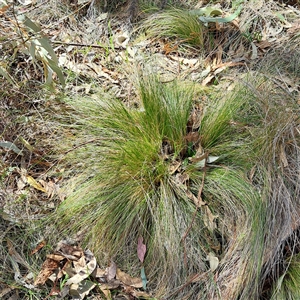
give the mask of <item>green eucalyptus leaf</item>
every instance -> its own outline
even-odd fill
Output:
[[[57,63],[50,59],[47,59],[47,62],[49,66],[57,75],[59,79],[61,84],[64,86],[65,86],[65,80],[62,70],[58,67]]]
[[[44,37],[37,40],[39,41],[39,42],[42,47],[46,50],[47,50],[47,51],[51,57],[51,58],[54,62],[54,63],[58,64],[58,59],[50,43],[48,38]]]
[[[5,69],[0,66],[0,75],[2,75],[7,81],[13,85],[17,85],[17,84]]]
[[[142,267],[141,272],[141,277],[143,285],[143,288],[145,291],[147,283],[148,282],[145,274],[145,270],[144,267]]]
[[[200,16],[199,19],[201,22],[206,23],[211,23],[209,22],[218,23],[227,23],[233,21],[240,13],[242,9],[242,4],[236,11],[236,12],[232,14],[227,17],[206,17]]]
[[[32,59],[34,63],[36,59],[35,58],[36,46],[34,42],[32,41],[30,44],[29,51],[30,55],[32,58]]]
[[[25,16],[23,21],[24,25],[25,25],[34,31],[34,32],[39,33],[41,31],[41,27],[33,22],[26,16]]]
[[[10,150],[13,150],[16,154],[20,155],[24,155],[20,152],[22,152],[16,145],[11,142],[7,141],[2,141],[4,142],[0,142],[0,147],[6,148]]]

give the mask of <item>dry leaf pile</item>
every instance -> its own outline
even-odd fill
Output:
[[[40,287],[49,283],[52,287],[49,296],[59,296],[59,298],[63,298],[70,296],[74,299],[84,299],[93,289],[93,295],[97,295],[101,298],[96,299],[112,299],[112,294],[122,296],[126,299],[137,299],[140,297],[147,299],[152,297],[141,289],[146,285],[141,277],[132,277],[117,267],[116,263],[112,259],[109,266],[105,269],[101,269],[97,263],[93,253],[88,249],[84,251],[82,248],[63,239],[58,245],[55,252],[47,255],[47,257],[41,268],[40,272],[34,281],[34,287]],[[142,262],[146,251],[146,247],[142,242],[143,238],[139,238],[138,249],[139,258]],[[40,249],[41,245],[35,250]]]

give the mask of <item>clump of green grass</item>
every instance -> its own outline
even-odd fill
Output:
[[[189,11],[181,9],[177,9],[173,9],[167,10],[150,16],[143,24],[142,26],[146,31],[147,36],[151,38],[169,38],[176,41],[178,43],[188,45],[194,48],[202,49],[204,44],[204,28],[196,16],[190,13]]]
[[[82,99],[74,99],[69,103],[78,111],[77,122],[72,129],[86,140],[94,138],[94,142],[69,153],[68,161],[82,161],[84,173],[78,175],[78,184],[76,188],[59,208],[55,216],[59,231],[69,235],[83,229],[86,230],[85,244],[89,247],[100,257],[113,257],[122,268],[134,270],[138,264],[136,249],[138,237],[142,235],[147,246],[147,253],[145,263],[146,271],[151,287],[156,289],[158,295],[171,296],[174,292],[177,298],[192,292],[202,297],[210,297],[216,293],[228,293],[233,297],[237,296],[247,283],[258,277],[262,239],[264,208],[261,204],[259,192],[253,187],[243,171],[244,160],[234,160],[230,152],[242,144],[240,132],[230,122],[245,103],[243,98],[213,99],[210,107],[205,110],[200,126],[195,132],[199,133],[200,141],[194,141],[191,152],[187,151],[187,127],[193,101],[193,90],[185,88],[178,83],[163,84],[153,76],[141,78],[138,88],[141,103],[139,108],[129,108],[117,100],[95,102],[94,100],[83,103]],[[199,148],[208,155],[212,153],[219,156],[214,164],[207,164],[205,168],[192,159]],[[211,254],[219,259],[220,281],[214,282],[207,257]],[[179,286],[196,273],[205,274],[202,278],[191,285]],[[230,277],[233,271],[244,279],[239,285],[234,284],[236,277]],[[227,281],[232,288],[223,290],[222,280]],[[195,201],[201,197],[205,203],[197,205]]]

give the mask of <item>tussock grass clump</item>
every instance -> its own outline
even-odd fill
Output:
[[[79,112],[77,122],[78,130],[90,137],[94,137],[95,141],[71,153],[69,159],[80,160],[84,165],[85,172],[79,175],[76,190],[70,194],[57,211],[56,220],[59,230],[67,234],[73,234],[82,229],[86,230],[85,244],[90,247],[99,257],[112,256],[122,268],[133,269],[137,265],[136,249],[138,237],[142,235],[147,246],[147,253],[145,263],[147,275],[151,285],[159,295],[179,297],[190,294],[210,299],[215,293],[234,299],[247,284],[259,276],[262,248],[264,210],[258,191],[253,187],[243,171],[243,160],[235,160],[228,154],[241,144],[239,132],[230,122],[245,103],[243,98],[214,99],[206,110],[200,124],[191,130],[189,125],[192,108],[193,91],[178,84],[162,84],[154,76],[140,79],[138,90],[141,102],[140,109],[130,108],[116,100],[97,102],[93,101],[73,100],[70,104]],[[208,258],[219,259],[218,267],[221,271],[216,285]],[[179,286],[196,274],[204,274],[199,280],[195,279],[185,286]],[[218,155],[216,163],[209,163],[210,153]],[[243,281],[237,286],[233,270]],[[208,160],[198,159],[199,155],[204,155]],[[249,290],[253,289],[255,284],[249,285]],[[234,132],[238,136],[232,139]]]
[[[196,16],[190,13],[189,11],[181,9],[177,9],[173,9],[167,10],[150,16],[143,24],[142,26],[146,31],[147,36],[151,38],[166,38],[175,39],[177,43],[183,44],[191,46],[195,48],[202,49],[204,44],[204,28]]]
[[[136,251],[138,237],[142,236],[147,246],[145,269],[151,288],[156,290],[156,295],[177,299],[184,297],[212,299],[216,296],[225,299],[255,299],[260,295],[269,298],[270,288],[289,267],[281,263],[289,255],[294,256],[299,235],[293,232],[298,226],[300,190],[297,182],[300,170],[298,149],[299,139],[297,134],[298,110],[294,93],[290,93],[266,74],[255,72],[243,78],[233,91],[220,97],[212,93],[211,98],[201,112],[201,119],[193,118],[194,112],[193,90],[177,83],[163,84],[157,78],[150,76],[141,78],[138,85],[140,103],[138,108],[129,107],[117,100],[109,99],[96,100],[74,99],[68,103],[78,112],[70,117],[77,121],[72,125],[77,144],[85,146],[70,152],[65,162],[77,163],[80,169],[74,191],[70,191],[68,197],[59,208],[55,217],[59,231],[69,235],[85,229],[85,245],[92,248],[102,262],[112,257],[120,267],[132,273],[139,272]],[[218,277],[213,274],[211,262],[217,260]]]

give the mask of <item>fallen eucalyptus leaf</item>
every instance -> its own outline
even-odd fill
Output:
[[[126,273],[122,271],[119,269],[117,269],[116,278],[116,279],[120,280],[123,284],[134,287],[135,288],[141,288],[143,287],[143,283],[141,278],[136,277],[132,277]]]
[[[80,263],[76,266],[76,270],[78,273],[66,281],[68,282],[64,283],[67,285],[75,284],[78,284],[91,275],[95,269],[97,264],[96,262],[96,258],[94,256],[93,259],[88,263],[84,266],[82,266],[80,267]],[[73,263],[74,265],[74,262]],[[82,262],[81,264],[82,265]]]
[[[218,160],[219,158],[219,156],[208,156],[207,161],[207,163],[212,163]]]
[[[41,184],[37,182],[34,178],[28,175],[26,176],[28,184],[36,189],[41,191],[45,193],[46,193],[48,192],[44,189],[46,188],[43,188]]]
[[[44,285],[47,280],[59,267],[60,262],[56,260],[50,259],[52,258],[47,258],[43,264],[41,268],[41,270],[35,280],[34,283],[35,287],[37,285]]]
[[[146,286],[148,281],[147,280],[145,273],[145,271],[144,267],[142,267],[141,272],[141,277],[143,285],[143,289],[146,290]]]
[[[219,264],[219,260],[215,255],[214,253],[210,252],[207,256],[207,260],[209,261],[210,269],[213,272],[218,268]]]
[[[31,152],[35,151],[34,150],[34,147],[30,145],[30,143],[22,137],[19,137],[20,143],[21,141],[23,145]]]
[[[143,237],[139,237],[138,240],[137,251],[138,257],[141,262],[142,263],[143,263],[145,254],[146,252],[146,246],[147,245],[143,244]]]
[[[111,260],[111,264],[110,265],[108,269],[107,267],[107,280],[109,281],[115,278],[117,269],[116,263],[115,262]]]
[[[92,281],[84,280],[86,281],[81,282],[78,284],[72,284],[70,287],[69,294],[75,299],[84,299],[89,293],[96,285],[95,283],[91,282]]]
[[[13,150],[16,154],[20,155],[24,155],[20,152],[22,152],[16,145],[8,141],[2,141],[4,142],[0,142],[0,147],[6,148],[10,150]]]
[[[207,228],[212,231],[216,228],[215,218],[216,220],[218,217],[218,215],[213,215],[209,207],[207,206],[204,207],[205,211],[204,218],[204,223]]]
[[[235,13],[232,14],[227,17],[208,17],[200,16],[199,19],[201,22],[206,23],[206,24],[211,22],[216,23],[227,23],[233,21],[240,13],[242,9],[242,5],[240,6],[239,6]]]

